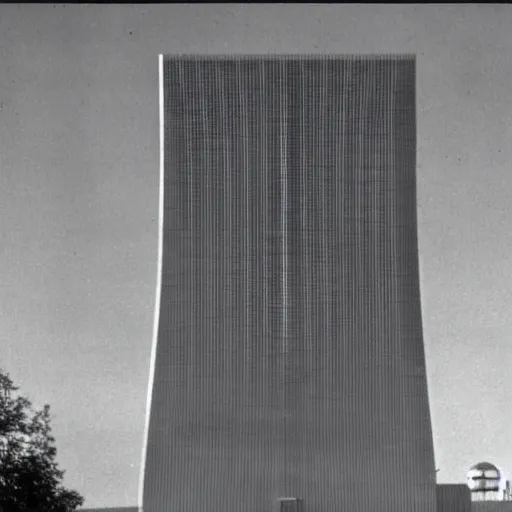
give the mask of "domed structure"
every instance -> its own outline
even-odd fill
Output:
[[[468,481],[468,486],[472,494],[473,500],[492,499],[496,499],[496,493],[500,492],[500,487],[502,476],[500,470],[494,465],[488,462],[480,462],[470,468],[467,475]]]
[[[471,467],[470,470],[494,471],[497,471],[499,474],[499,469],[494,465],[492,463],[486,462],[480,462]]]

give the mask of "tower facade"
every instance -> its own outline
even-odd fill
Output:
[[[436,508],[435,472],[422,331],[417,245],[416,182],[415,58],[411,56],[283,56],[183,57],[161,57],[162,163],[161,256],[156,335],[153,350],[148,419],[143,466],[142,501],[144,512],[270,512],[295,506],[279,498],[299,498],[303,512],[434,512]]]

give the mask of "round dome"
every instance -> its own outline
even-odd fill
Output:
[[[474,470],[485,471],[492,471],[496,472],[500,475],[500,472],[498,468],[494,465],[488,462],[481,462],[476,464],[470,468],[470,471]]]
[[[469,469],[468,474],[468,486],[472,492],[477,492],[498,491],[500,487],[501,477],[500,470],[493,464],[486,462],[480,462]]]

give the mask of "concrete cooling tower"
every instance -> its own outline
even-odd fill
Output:
[[[417,245],[416,180],[415,58],[411,56],[266,56],[164,56],[160,57],[161,145],[160,263],[155,336],[151,361],[150,394],[142,470],[141,501],[145,512],[436,512],[436,483],[422,331]]]

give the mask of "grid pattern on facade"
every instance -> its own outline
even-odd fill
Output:
[[[355,510],[359,512],[434,512],[436,504],[435,475],[422,334],[417,248],[415,158],[415,61],[411,56],[353,57],[164,58],[164,209],[160,315],[145,466],[144,512],[178,511],[257,512],[273,509],[278,496],[302,496],[308,511]]]

